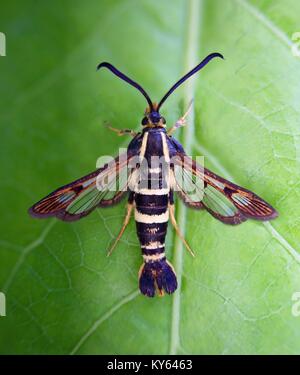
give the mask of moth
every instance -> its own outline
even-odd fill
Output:
[[[143,259],[139,272],[139,286],[141,293],[149,297],[173,293],[177,288],[177,281],[175,271],[165,254],[165,240],[169,219],[188,250],[193,253],[177,225],[174,213],[174,195],[176,194],[189,208],[204,209],[215,218],[226,224],[238,225],[248,219],[271,220],[278,216],[273,207],[253,192],[228,181],[205,168],[188,156],[179,142],[171,135],[175,129],[185,125],[187,113],[178,120],[174,126],[167,130],[165,118],[161,115],[160,111],[167,98],[185,81],[205,66],[208,62],[217,57],[224,58],[220,53],[211,53],[193,69],[176,82],[163,97],[158,104],[153,102],[143,88],[108,62],[103,62],[98,65],[98,69],[105,68],[138,90],[149,103],[141,122],[142,130],[138,133],[127,129],[123,130],[111,129],[120,135],[128,134],[133,137],[125,153],[106,163],[100,168],[85,176],[59,188],[32,206],[28,211],[33,217],[44,218],[54,216],[61,220],[68,221],[78,220],[86,216],[98,207],[105,207],[117,204],[126,196],[128,197],[127,210],[122,227],[109,253],[110,254],[123,234],[133,211]]]

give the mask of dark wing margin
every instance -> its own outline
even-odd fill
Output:
[[[106,207],[118,203],[126,194],[128,190],[128,181],[130,173],[128,163],[130,158],[125,153],[95,171],[85,176],[59,188],[32,206],[29,210],[31,216],[39,218],[56,217],[61,220],[66,221],[75,221],[87,215],[97,207]],[[103,185],[103,190],[98,188]]]
[[[264,221],[276,218],[278,214],[274,208],[261,198],[252,192],[233,183],[215,174],[209,170],[201,166],[182,152],[177,152],[176,156],[173,157],[171,166],[174,178],[174,189],[187,206],[198,209],[204,208],[214,217],[225,223],[234,225],[241,223],[249,218]],[[183,185],[188,179],[187,186],[193,185],[192,193]],[[179,173],[177,169],[182,170]],[[177,177],[181,174],[180,178]]]

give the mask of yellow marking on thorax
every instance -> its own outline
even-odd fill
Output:
[[[143,158],[144,158],[146,150],[148,138],[148,132],[145,132],[143,136],[142,143],[140,151],[140,157]]]
[[[168,147],[166,139],[166,134],[162,132],[161,134],[163,149],[163,154],[166,162],[170,162],[169,150]]]

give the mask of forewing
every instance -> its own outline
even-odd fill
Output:
[[[65,185],[51,193],[30,208],[29,212],[32,216],[42,218],[54,216],[65,221],[72,221],[77,220],[87,215],[97,207],[104,207],[118,203],[127,192],[128,179],[132,171],[129,167],[129,157],[124,154],[95,171],[69,184]]]
[[[270,220],[278,216],[275,209],[257,195],[250,191],[230,182],[223,178],[204,168],[188,157],[184,154],[178,153],[173,160],[174,185],[180,196],[188,206],[196,208],[204,208],[216,218],[226,223],[233,224],[238,224],[244,221],[248,218],[259,220]],[[181,174],[185,176],[185,179],[189,179],[191,184],[195,185],[192,194],[184,189],[183,184],[178,179],[178,175],[177,168],[182,169]]]

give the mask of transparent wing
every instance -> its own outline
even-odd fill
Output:
[[[174,183],[174,189],[180,197],[188,206],[199,209],[204,208],[215,217],[225,223],[232,224],[238,224],[244,221],[248,218],[252,218],[258,220],[270,220],[278,216],[275,209],[262,199],[252,192],[232,183],[197,164],[190,158],[183,154],[178,153],[174,160],[173,173]]]
[[[31,207],[28,212],[33,216],[41,218],[54,216],[65,221],[72,221],[77,220],[87,215],[95,208],[109,206],[118,203],[127,192],[128,180],[132,172],[131,168],[129,168],[129,157],[125,154],[105,165],[101,168],[69,184],[65,185],[51,193]]]

